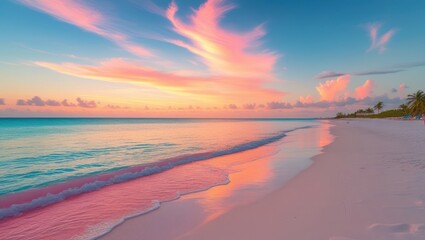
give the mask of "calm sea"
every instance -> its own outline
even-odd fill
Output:
[[[212,167],[202,163],[221,156],[229,156],[261,147],[280,141],[288,134],[317,128],[323,123],[313,119],[97,119],[0,119],[0,232],[9,239],[59,239],[73,239],[93,237],[129,216],[149,211],[159,207],[160,202],[174,199],[180,195],[228,183],[228,165],[224,164]],[[37,225],[34,221],[36,216],[43,218],[45,228]],[[74,209],[86,209],[84,213],[69,212],[71,202]],[[93,200],[93,206],[88,199]]]

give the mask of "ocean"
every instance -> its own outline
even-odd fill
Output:
[[[325,122],[313,119],[106,119],[84,118],[39,118],[37,119],[0,119],[0,225],[1,239],[91,239],[107,232],[127,218],[145,213],[159,208],[161,203],[179,198],[181,195],[204,190],[231,182],[229,177],[235,166],[258,160],[275,154],[285,145],[282,141],[289,135],[298,136],[301,151],[296,157],[299,167],[292,171],[294,175],[309,165],[309,159],[319,153],[325,142],[329,142],[329,137],[322,138]],[[274,144],[274,147],[260,153],[249,152],[255,149],[267,147]],[[305,145],[308,137],[316,139],[309,145]],[[284,161],[286,157],[280,157],[276,160]],[[224,156],[226,160],[218,160]]]

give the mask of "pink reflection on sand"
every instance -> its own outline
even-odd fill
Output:
[[[275,144],[274,146],[266,146],[252,150],[228,156],[223,158],[218,161],[211,161],[211,165],[218,165],[232,163],[236,164],[230,164],[229,169],[230,174],[229,179],[231,183],[224,187],[216,187],[202,193],[203,197],[200,198],[199,203],[206,209],[210,210],[209,214],[206,218],[204,223],[213,220],[226,212],[234,206],[228,204],[225,200],[231,198],[236,193],[238,189],[246,188],[250,185],[260,185],[266,182],[273,177],[274,173],[269,163],[272,159],[270,155],[277,151]],[[250,203],[251,199],[247,197],[242,199],[238,198],[237,205],[242,205]],[[238,159],[254,159],[243,163],[238,163]]]
[[[299,171],[311,164],[309,158],[319,153],[322,148],[332,142],[334,137],[330,134],[329,130],[331,126],[328,121],[321,121],[323,122],[312,129],[301,130],[295,133],[289,133],[287,137],[276,143],[259,148],[223,157],[214,161],[208,161],[213,166],[228,165],[230,183],[226,185],[218,186],[207,191],[185,196],[184,199],[196,199],[206,213],[205,219],[201,225],[213,220],[224,214],[234,208],[241,205],[246,205],[256,201],[268,192],[272,191],[272,186],[276,178],[285,179],[283,182],[287,181],[291,178],[291,174],[295,175]],[[295,165],[304,165],[305,167],[299,166],[293,167],[294,163],[289,163],[288,159],[305,158],[303,163],[295,163]],[[283,163],[284,170],[281,171],[274,165]]]
[[[331,125],[328,120],[324,121],[321,121],[325,124],[321,124],[319,127],[319,132],[318,147],[320,147],[322,148],[329,144],[334,140],[334,136],[330,133],[330,127],[334,125]]]

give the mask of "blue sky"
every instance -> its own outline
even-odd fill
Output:
[[[424,1],[273,1],[235,0],[219,1],[177,0],[175,18],[184,26],[180,28],[167,13],[173,4],[170,0],[84,1],[69,1],[22,0],[0,2],[0,29],[4,34],[0,38],[0,97],[6,103],[0,106],[1,114],[43,115],[136,116],[307,116],[306,112],[316,114],[332,114],[336,111],[353,109],[365,106],[375,99],[390,99],[388,106],[399,104],[394,98],[401,98],[400,91],[409,92],[424,89],[425,57]],[[98,103],[95,109],[73,108],[34,105],[16,106],[18,100],[31,100],[34,96],[57,101],[80,98]],[[387,32],[390,36],[383,44],[372,47],[371,29],[378,31],[375,42],[379,42]],[[149,54],[137,54],[124,46],[131,46],[145,49]],[[78,15],[72,20],[63,9],[71,9],[70,3]],[[316,78],[322,72],[340,73],[320,79]],[[189,107],[195,102],[201,111],[197,112]],[[100,17],[101,21],[85,15],[89,12]],[[313,104],[326,101],[328,105],[320,108]],[[336,89],[338,77],[346,77],[339,82],[344,86]],[[96,73],[85,74],[88,67],[95,68]],[[245,104],[260,106],[253,109],[244,109]],[[230,111],[229,104],[239,106],[236,111]],[[197,14],[201,16],[193,23],[190,18]],[[356,88],[364,85],[364,89],[356,94]],[[297,109],[297,102],[301,102],[306,105]],[[211,11],[201,11],[202,7],[210,7]],[[218,14],[211,21],[209,13]],[[256,35],[253,39],[245,36],[249,33]],[[155,71],[153,77],[145,70]],[[220,7],[230,7],[221,13]],[[72,70],[65,64],[73,64]],[[124,40],[115,37],[118,33]],[[242,41],[239,50],[237,41]],[[175,42],[185,42],[184,46]],[[138,77],[145,74],[150,77]]]

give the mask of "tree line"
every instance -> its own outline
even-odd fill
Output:
[[[370,107],[366,109],[359,109],[353,113],[345,114],[341,112],[337,113],[336,118],[342,118],[365,117],[381,118],[390,117],[394,117],[413,116],[418,116],[425,115],[425,94],[423,90],[419,90],[411,94],[407,94],[406,103],[400,105],[398,109],[392,109],[381,112],[384,107],[384,103],[381,101],[374,105],[373,108]],[[378,114],[375,114],[375,110],[377,110]]]

